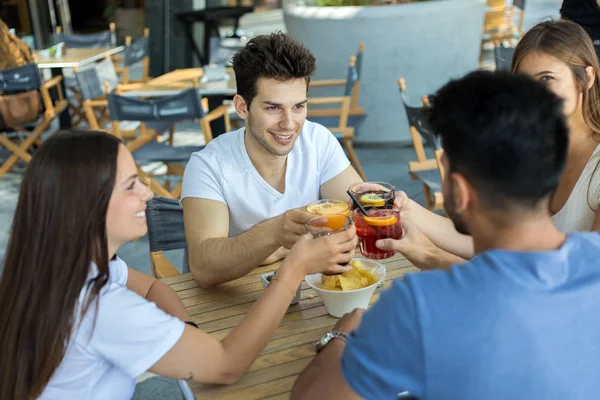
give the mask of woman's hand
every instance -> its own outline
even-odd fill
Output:
[[[320,272],[333,274],[346,272],[352,268],[347,265],[353,258],[358,240],[354,226],[352,226],[346,231],[314,239],[308,234],[301,237],[291,249],[279,270],[277,275],[281,275],[285,270],[291,270],[302,279],[306,275]]]

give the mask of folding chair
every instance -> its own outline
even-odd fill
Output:
[[[117,46],[116,27],[114,23],[109,23],[109,30],[96,33],[86,34],[64,34],[60,25],[56,29],[56,41],[65,43],[68,53],[68,48],[86,48],[109,47],[113,47]],[[75,127],[85,120],[85,115],[83,107],[81,103],[81,98],[75,77],[65,76],[65,86],[71,98],[69,102],[69,112],[71,116],[71,125]]]
[[[156,196],[147,203],[146,214],[146,218],[148,226],[148,233],[152,274],[157,278],[163,278],[181,274],[165,256],[162,252],[182,249],[186,251],[185,257],[187,257],[187,247],[184,224],[183,210],[177,199]],[[184,261],[183,271],[185,271],[187,263]]]
[[[113,23],[109,23],[109,30],[90,34],[63,34],[61,25],[56,27],[56,39],[57,43],[64,42],[67,48],[83,48],[106,47],[115,47],[117,43],[116,30],[116,25]]]
[[[43,81],[37,65],[32,62],[23,66],[6,70],[0,72],[0,91],[6,96],[39,89],[44,109],[37,121],[32,121],[33,128],[30,132],[23,127],[11,126],[8,132],[0,132],[0,144],[12,152],[6,161],[0,167],[0,177],[10,171],[20,159],[28,163],[31,158],[29,152],[33,146],[41,144],[40,136],[47,130],[51,123],[67,106],[67,102],[64,98],[61,85],[62,77],[58,76],[46,82]],[[57,89],[57,100],[55,104],[52,100],[50,94],[52,87]],[[19,134],[28,137],[23,140]],[[22,141],[19,145],[13,141]]]
[[[80,99],[87,122],[91,129],[97,130],[110,129],[107,109],[108,103],[105,96],[113,91],[118,85],[118,78],[112,61],[108,55],[104,60],[80,70],[76,68],[74,70],[77,83],[80,93]]]
[[[319,123],[328,128],[341,143],[345,150],[353,166],[364,181],[368,180],[367,179],[353,146],[355,127],[349,126],[348,122],[352,101],[352,93],[356,85],[358,78],[358,74],[356,66],[356,57],[351,55],[348,71],[348,76],[345,81],[346,87],[343,97],[308,97],[308,105],[317,105],[340,104],[341,108],[334,108],[322,109],[324,108],[309,109],[307,113],[307,118],[314,122]],[[325,116],[329,112],[333,112],[335,116]]]
[[[514,47],[504,47],[499,43],[495,43],[494,50],[494,58],[496,70],[506,71],[510,70],[515,49]]]
[[[159,184],[154,177],[158,176],[145,173],[139,166],[139,163],[148,163],[161,162],[167,164],[167,174],[162,177],[183,176],[184,164],[188,161],[191,153],[200,150],[204,147],[192,146],[171,146],[157,140],[157,131],[150,128],[151,124],[165,122],[172,124],[185,120],[200,120],[200,125],[204,132],[205,138],[212,138],[212,133],[208,122],[222,116],[228,125],[227,107],[219,107],[207,115],[204,115],[199,94],[196,88],[191,88],[175,95],[153,99],[142,99],[122,96],[114,93],[107,95],[109,111],[112,128],[111,132],[117,137],[124,138],[121,129],[121,122],[126,121],[140,122],[139,133],[136,138],[126,144],[138,164],[138,176],[150,180],[150,188],[158,195],[171,198],[179,198],[181,194],[181,181],[172,192],[168,187]]]
[[[525,0],[513,0],[512,6],[504,7],[497,6],[485,13],[483,30],[480,51],[480,64],[483,60],[484,54],[484,46],[488,43],[499,43],[505,41],[512,41],[519,38],[523,35],[523,31]]]
[[[316,80],[311,81],[309,87],[312,88],[335,87],[344,87],[344,95],[352,97],[351,98],[349,113],[350,118],[365,115],[365,111],[363,107],[358,106],[358,101],[360,90],[362,71],[362,67],[364,48],[364,43],[360,42],[357,53],[355,56],[355,62],[352,80],[344,79]],[[318,110],[313,110],[313,116],[326,117],[337,117],[340,113],[340,109],[320,109]],[[349,69],[349,75],[351,69]]]
[[[124,84],[139,82],[146,82],[150,80],[149,73],[150,62],[149,49],[150,32],[149,28],[145,28],[143,37],[139,38],[132,42],[132,38],[128,35],[125,40],[125,47],[123,60],[123,67],[116,67],[117,72],[121,72],[121,82]],[[139,80],[130,80],[130,68],[138,62],[142,62],[142,78]],[[113,59],[114,61],[118,62],[122,59]]]
[[[409,128],[417,161],[409,161],[409,172],[412,179],[421,181],[423,186],[426,208],[430,210],[443,210],[443,197],[441,191],[441,185],[440,162],[435,158],[428,158],[425,151],[425,147],[431,149],[433,153],[441,157],[441,146],[438,140],[433,134],[426,121],[423,111],[428,105],[428,100],[426,96],[422,100],[424,104],[422,107],[414,107],[409,105],[408,96],[406,92],[406,84],[404,78],[399,78],[398,82],[400,93],[409,124]]]

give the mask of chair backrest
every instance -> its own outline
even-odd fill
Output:
[[[346,79],[346,85],[344,91],[344,96],[351,96],[354,88],[357,82],[359,82],[359,76],[358,71],[356,67],[356,56],[351,56]]]
[[[506,0],[487,0],[487,7],[492,9],[496,9],[505,8],[506,6]]]
[[[526,10],[525,9],[525,6],[526,0],[513,0],[513,6],[518,8],[522,11]]]
[[[362,41],[359,45],[358,51],[356,55],[356,65],[357,77],[359,81],[361,79],[363,55],[365,45]]]
[[[140,61],[149,56],[149,36],[144,36],[137,39],[130,44],[126,44],[124,52],[124,66],[130,66]]]
[[[111,120],[116,121],[138,121],[142,122],[161,121],[178,121],[199,119],[204,116],[199,93],[196,88],[191,88],[175,95],[153,99],[141,99],[121,96],[116,94],[110,94],[107,96]]]
[[[39,89],[43,82],[38,66],[34,63],[30,63],[19,67],[4,70],[0,72],[0,91],[9,94]]]
[[[151,252],[185,249],[187,246],[184,227],[183,210],[179,203],[178,199],[156,196],[148,202],[146,210],[146,217],[148,228],[149,247]]]
[[[427,122],[424,111],[426,107],[422,106],[418,107],[411,106],[410,107],[404,79],[400,78],[398,84],[399,82],[400,93],[411,131],[411,134],[417,155],[418,161],[425,161],[425,155],[419,151],[419,142],[421,148],[426,147],[430,148],[433,152],[442,148],[438,138],[433,133]],[[415,130],[419,137],[414,136]]]
[[[504,71],[508,71],[510,70],[515,49],[514,47],[507,47],[496,45],[494,48],[494,55],[496,70]]]
[[[503,10],[489,11],[485,13],[484,20],[484,24],[483,31],[486,32],[501,31],[509,29],[511,25],[512,11],[509,9],[505,9]]]
[[[56,38],[57,42],[64,42],[67,48],[83,48],[106,47],[112,47],[116,46],[117,42],[115,24],[111,22],[109,30],[90,34],[64,34],[61,27],[57,27]]]
[[[95,99],[113,91],[118,85],[119,80],[112,61],[109,57],[102,61],[92,65],[84,69],[75,71],[75,74],[83,100],[90,100]]]

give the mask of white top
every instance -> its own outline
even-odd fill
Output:
[[[109,264],[109,281],[100,292],[97,315],[94,328],[94,315],[96,309],[93,302],[83,319],[79,318],[79,311],[85,298],[85,286],[81,293],[72,336],[64,358],[39,399],[65,400],[96,399],[124,400],[132,398],[135,387],[135,379],[162,358],[175,344],[183,333],[185,324],[178,319],[165,313],[154,304],[126,288],[128,273],[126,263],[117,258]],[[96,275],[96,266],[92,265],[90,278]]]
[[[229,207],[229,236],[236,236],[262,221],[281,214],[290,209],[304,206],[319,199],[320,186],[346,169],[350,164],[337,140],[330,131],[321,125],[306,121],[298,138],[287,158],[285,193],[280,193],[266,182],[255,169],[248,155],[244,141],[245,128],[224,134],[211,141],[203,150],[193,153],[184,174],[181,200],[187,197],[199,198],[220,201]]]
[[[598,145],[587,163],[569,197],[565,204],[552,218],[555,225],[561,232],[566,233],[578,231],[590,231],[595,218],[596,212],[600,203],[600,145]]]

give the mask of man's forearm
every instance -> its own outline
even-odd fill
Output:
[[[190,268],[193,277],[202,287],[209,287],[236,279],[246,275],[259,265],[280,247],[279,243],[273,232],[275,222],[271,219],[256,225],[247,231],[235,237],[227,238],[210,238],[195,246],[189,244],[190,258]]]
[[[339,368],[339,363],[345,347],[345,343],[338,339],[334,339],[319,353],[299,376],[293,387],[290,400],[324,398],[328,396],[323,392],[327,390],[327,382],[323,382],[321,378],[325,372],[333,368]]]

